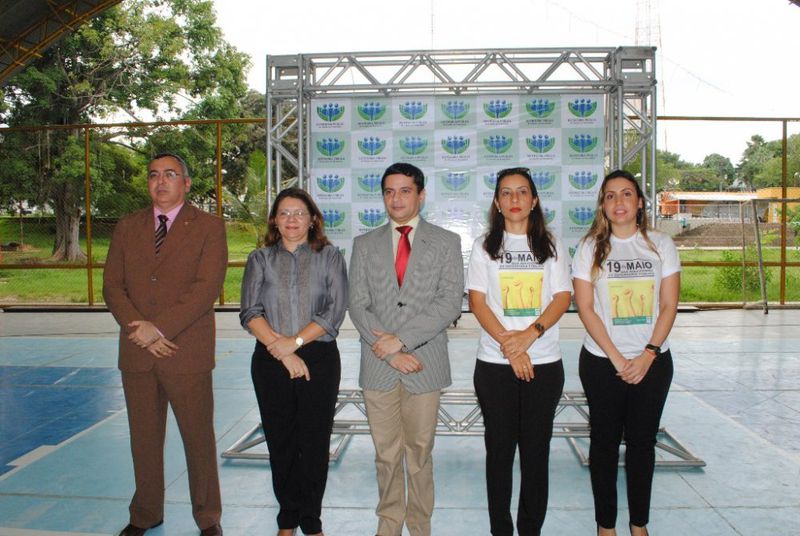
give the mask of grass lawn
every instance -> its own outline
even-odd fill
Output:
[[[83,267],[77,269],[47,268],[3,269],[2,263],[46,263],[52,249],[54,230],[51,221],[26,218],[23,225],[25,250],[20,252],[3,252],[0,267],[0,304],[25,304],[56,303],[79,304],[88,302],[87,269]],[[698,302],[751,302],[759,300],[758,284],[754,270],[747,271],[753,288],[743,293],[738,281],[741,272],[738,266],[730,279],[735,283],[735,289],[730,282],[727,289],[721,282],[719,274],[722,267],[684,267],[682,274],[681,301],[685,303]],[[228,222],[227,230],[230,261],[245,261],[248,255],[256,246],[256,235],[245,226]],[[93,229],[93,262],[101,263],[105,261],[113,225],[105,222],[97,222]],[[229,267],[224,285],[224,300],[226,304],[239,302],[243,267]],[[680,251],[682,262],[723,262],[723,249],[685,249]],[[800,301],[800,268],[790,266],[787,270],[786,299],[791,302]],[[19,242],[19,223],[16,219],[0,218],[0,243]],[[767,286],[769,301],[779,301],[779,268],[768,268],[772,275]],[[102,303],[102,268],[95,268],[93,272],[93,289],[94,303]],[[780,261],[780,248],[765,248],[764,254],[765,261]],[[787,261],[800,262],[800,249],[787,249]],[[730,249],[735,261],[741,259],[741,249]],[[85,237],[82,235],[81,246],[86,251]]]

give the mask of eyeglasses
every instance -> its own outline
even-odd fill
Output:
[[[148,180],[155,181],[162,177],[171,181],[182,175],[173,170],[166,170],[162,172],[156,171],[150,171],[148,174]]]
[[[282,210],[277,213],[277,217],[283,219],[288,219],[291,217],[295,217],[296,219],[300,219],[304,218],[309,215],[308,211],[300,209],[296,210]]]

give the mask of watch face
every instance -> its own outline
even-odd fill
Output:
[[[304,344],[304,340],[302,337],[298,337],[295,339],[295,343],[299,346],[301,346]]]

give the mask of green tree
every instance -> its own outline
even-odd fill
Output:
[[[212,2],[207,0],[128,0],[96,17],[50,48],[41,57],[11,79],[4,88],[0,120],[10,125],[70,125],[87,123],[108,117],[112,114],[124,114],[136,120],[142,111],[147,110],[158,118],[193,117],[209,113],[234,117],[239,115],[238,101],[246,92],[244,75],[249,59],[225,42],[217,25]],[[19,174],[15,179],[24,187],[19,195],[46,202],[55,212],[56,234],[53,250],[53,260],[82,261],[85,257],[78,243],[79,222],[84,202],[83,133],[81,129],[68,129],[40,135],[22,136],[13,144],[2,143],[2,160],[15,159],[28,163],[23,166],[10,166]],[[93,141],[100,143],[113,141],[143,155],[145,160],[153,144],[130,141],[118,132],[110,131]],[[116,153],[105,160],[107,165],[119,164],[123,172],[130,162]],[[0,184],[12,179],[4,165],[0,170]],[[108,172],[92,176],[99,180]],[[93,163],[93,171],[103,166]]]
[[[656,149],[656,188],[658,191],[669,190],[681,190],[681,170],[692,168],[692,164],[683,161],[679,154]],[[640,158],[638,156],[626,165],[625,169],[635,175],[639,173],[641,168]]]
[[[753,184],[755,188],[773,187],[781,186],[783,165],[781,150],[778,149],[777,154],[764,163],[753,179]],[[787,186],[800,186],[800,135],[795,134],[787,137]],[[777,139],[774,143],[780,147],[781,142]]]
[[[715,191],[720,189],[720,179],[713,170],[700,166],[692,165],[689,168],[676,170],[679,178],[678,183],[679,189],[683,191]]]
[[[255,151],[251,155],[244,186],[239,193],[235,193],[226,186],[223,192],[226,205],[230,208],[231,216],[253,235],[255,245],[261,247],[266,234],[267,220],[266,185],[266,158],[263,152]]]
[[[767,142],[761,135],[753,135],[747,145],[737,169],[739,178],[746,184],[752,188],[758,188],[773,185],[769,183],[774,181],[774,177],[765,177],[763,173],[766,165],[769,161],[781,155],[781,141],[773,141]]]
[[[712,171],[718,182],[718,189],[723,190],[730,186],[735,177],[735,169],[730,159],[717,153],[713,153],[706,156],[702,163],[702,167]]]

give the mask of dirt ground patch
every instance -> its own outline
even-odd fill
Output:
[[[741,247],[744,233],[744,240],[746,245],[755,245],[755,233],[752,225],[745,225],[743,230],[741,223],[710,223],[693,228],[673,237],[676,245],[686,247]],[[780,246],[780,224],[759,224],[763,246]],[[787,244],[795,245],[795,232],[790,226],[787,230]]]

